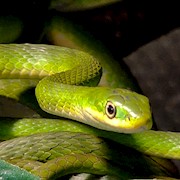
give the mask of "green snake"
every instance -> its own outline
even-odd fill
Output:
[[[55,115],[77,120],[78,121],[88,124],[101,129],[118,132],[125,132],[130,133],[151,128],[152,124],[151,114],[148,100],[145,96],[123,89],[104,87],[95,87],[79,86],[77,85],[97,84],[99,80],[98,76],[101,74],[101,67],[97,60],[96,60],[84,53],[76,50],[70,50],[66,48],[60,48],[55,46],[22,44],[21,45],[11,44],[7,45],[1,45],[0,50],[1,58],[1,78],[4,79],[12,78],[16,79],[26,79],[29,77],[36,80],[43,78],[36,86],[36,96],[39,104],[42,109],[47,112]],[[8,97],[8,93],[3,87],[7,87],[2,84],[2,94],[5,93]],[[48,76],[48,70],[50,75],[51,74],[55,73],[55,75]],[[25,81],[29,85],[29,81]]]
[[[61,37],[65,38],[68,46],[88,52],[92,55],[78,50],[62,47],[40,44],[0,44],[0,95],[17,100],[35,110],[43,117],[49,117],[52,119],[42,118],[0,118],[0,138],[3,142],[0,143],[0,177],[14,179],[54,179],[71,174],[82,173],[84,172],[99,175],[109,175],[114,178],[121,179],[166,177],[178,177],[176,170],[172,163],[164,158],[173,159],[180,159],[180,138],[179,133],[149,130],[152,126],[152,120],[150,107],[148,98],[133,91],[119,88],[119,86],[125,88],[134,89],[132,81],[119,65],[109,57],[103,48],[95,43],[80,47],[84,41],[89,42],[82,34],[78,37],[79,29],[75,32],[72,25],[70,25],[63,19],[56,21],[61,24],[60,29],[55,24],[54,33],[61,32]],[[66,2],[61,1],[62,11],[71,11],[73,6],[74,9],[91,8],[99,4],[92,0],[91,4],[87,8],[87,4],[82,2],[81,7],[72,4],[72,6]],[[55,1],[51,1],[51,8],[55,8],[54,5]],[[99,1],[99,3],[105,4],[110,1]],[[34,86],[37,100],[34,97]],[[73,32],[67,32],[67,28]]]
[[[1,44],[0,49],[1,95],[17,99],[26,90],[36,85],[35,95],[40,106],[45,112],[82,122],[96,128],[91,128],[85,125],[65,120],[45,119],[37,119],[1,120],[1,139],[7,139],[22,136],[27,136],[5,141],[0,144],[0,155],[1,159],[24,168],[25,169],[44,179],[53,178],[67,174],[69,168],[67,166],[67,172],[62,169],[62,165],[66,167],[65,161],[70,162],[73,158],[76,165],[73,164],[74,170],[69,172],[95,172],[98,174],[108,174],[125,178],[130,177],[132,175],[122,173],[118,167],[108,168],[104,159],[107,154],[104,152],[103,158],[86,151],[82,148],[87,146],[93,152],[99,148],[98,146],[106,142],[99,142],[95,143],[95,141],[102,141],[93,136],[87,135],[93,142],[87,142],[83,136],[87,134],[93,134],[97,136],[108,138],[149,155],[155,155],[161,157],[179,159],[180,155],[179,147],[179,134],[170,132],[161,132],[149,130],[152,125],[152,118],[148,99],[144,96],[129,90],[117,88],[103,87],[94,87],[99,81],[102,69],[99,63],[95,58],[88,54],[77,50],[49,45],[21,44]],[[58,147],[58,146],[64,144],[59,140],[65,136],[67,138],[64,150],[71,152],[72,149],[68,150],[69,144],[78,137],[79,147],[77,142],[75,143],[76,155],[64,155],[62,160],[62,153],[59,149],[49,153],[48,151]],[[82,163],[83,158],[88,159],[86,170],[82,168],[78,170]],[[151,159],[147,159],[150,166],[154,166]],[[46,173],[46,167],[51,169],[52,173]],[[108,152],[108,154],[113,154],[117,160],[116,152]],[[14,85],[14,91],[6,87]],[[97,163],[97,168],[91,165]],[[104,151],[110,151],[105,148],[103,146]],[[65,134],[58,131],[66,131]],[[137,153],[136,151],[132,150],[133,154]],[[160,164],[158,159],[156,166]],[[91,145],[96,149],[92,150]],[[37,134],[41,131],[42,135]],[[57,166],[54,165],[57,160]],[[149,177],[152,174],[148,172]],[[158,175],[162,173],[156,172]],[[84,134],[77,134],[80,132]],[[109,160],[109,157],[105,158]],[[128,163],[133,164],[134,162]],[[31,136],[28,135],[35,134]]]

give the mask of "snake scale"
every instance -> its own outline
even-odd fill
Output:
[[[23,118],[0,118],[0,138],[3,142],[0,143],[0,177],[5,179],[8,177],[11,179],[56,179],[67,175],[85,172],[98,175],[109,175],[114,178],[121,179],[166,177],[178,177],[176,170],[172,163],[165,159],[180,159],[180,138],[179,133],[158,131],[150,130],[152,126],[152,120],[149,102],[147,97],[130,90],[113,87],[107,87],[103,81],[107,79],[108,69],[103,61],[99,63],[99,57],[94,57],[82,51],[58,46],[39,44],[0,44],[0,95],[17,100],[27,105],[41,113],[52,117],[51,119],[43,118],[35,118],[31,119]],[[34,86],[37,100],[32,104],[30,93],[34,92]],[[130,84],[127,77],[124,73],[119,79],[124,80],[124,84]],[[112,84],[116,84],[115,79],[108,79]]]
[[[79,121],[103,130],[96,130],[82,124],[76,126],[76,122],[70,122],[66,120],[59,120],[23,119],[10,121],[13,126],[14,132],[8,134],[7,132],[10,126],[6,120],[1,122],[2,131],[5,130],[5,136],[9,138],[15,137],[23,135],[23,130],[29,135],[35,133],[35,135],[4,141],[0,145],[1,149],[0,153],[1,159],[5,160],[24,168],[43,178],[51,178],[59,174],[64,175],[59,169],[60,165],[56,167],[52,174],[46,173],[45,169],[45,164],[50,164],[46,166],[51,168],[51,160],[54,165],[56,161],[62,165],[62,159],[58,160],[60,158],[58,153],[62,153],[59,149],[54,151],[56,153],[49,153],[45,145],[47,144],[51,150],[61,144],[59,136],[63,137],[68,135],[68,140],[63,141],[67,143],[69,139],[74,142],[76,136],[80,136],[81,140],[84,139],[86,145],[83,145],[79,139],[81,148],[75,145],[76,149],[81,151],[74,154],[80,154],[80,159],[79,156],[74,157],[77,161],[82,160],[82,155],[83,147],[90,147],[85,140],[84,135],[75,134],[80,132],[85,133],[94,133],[98,136],[106,137],[121,143],[121,145],[123,141],[125,145],[136,149],[151,155],[157,155],[161,157],[176,158],[180,158],[178,149],[179,137],[179,133],[166,133],[147,130],[151,128],[152,124],[151,113],[148,99],[144,96],[128,90],[116,88],[102,87],[88,87],[87,85],[93,86],[98,83],[101,72],[101,66],[92,56],[80,51],[67,48],[49,45],[17,44],[0,45],[1,89],[1,94],[7,96],[9,91],[7,88],[6,83],[11,85],[17,83],[23,90],[18,88],[14,88],[15,96],[11,88],[9,97],[18,98],[25,89],[30,88],[28,78],[34,79],[34,83],[38,83],[36,87],[36,96],[41,108],[49,113],[60,116]],[[100,163],[97,169],[92,168],[91,172],[98,172],[101,174],[107,174],[119,176],[119,172],[117,167],[113,168],[107,168],[101,172],[98,168],[104,167],[104,161],[101,159],[96,161]],[[37,131],[42,132],[41,128],[48,134],[36,135]],[[159,147],[159,153],[158,150],[157,141],[159,141],[158,136],[163,143]],[[132,175],[120,173],[120,177],[130,177]],[[58,131],[62,128],[64,132],[63,134],[59,132],[55,133],[49,131]],[[41,127],[38,128],[32,125],[33,122]],[[94,142],[97,138],[88,136]],[[41,142],[41,136],[44,141],[47,137],[47,142]],[[130,133],[134,133],[130,135],[116,132]],[[89,172],[89,165],[84,172]],[[16,124],[22,131],[15,128]],[[89,151],[84,154],[92,155]],[[68,157],[62,156],[69,162]],[[31,130],[28,130],[28,123],[31,128]],[[40,166],[39,162],[46,163]],[[68,152],[69,145],[65,148]],[[120,155],[114,155],[116,159]],[[74,130],[75,131],[72,135],[70,132]],[[47,74],[48,70],[52,76]],[[111,154],[116,154],[113,152],[107,152]],[[141,133],[136,133],[135,132],[144,131]],[[97,158],[93,155],[92,159]],[[149,148],[146,147],[146,141]],[[36,156],[42,156],[42,159]],[[53,128],[50,127],[55,123]],[[87,142],[96,146],[91,142]],[[95,151],[90,148],[90,151]],[[61,63],[64,65],[57,65]],[[115,170],[112,172],[108,170]],[[20,135],[17,134],[19,131]]]

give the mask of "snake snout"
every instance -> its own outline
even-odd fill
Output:
[[[145,119],[143,124],[138,127],[137,127],[133,129],[137,129],[137,132],[142,132],[143,131],[150,130],[152,127],[152,118],[148,118],[146,119]]]

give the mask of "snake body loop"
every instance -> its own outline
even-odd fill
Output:
[[[33,119],[13,120],[12,126],[7,126],[5,121],[1,121],[1,127],[6,131],[5,138],[21,136],[16,128],[16,125],[26,131],[24,135],[36,134],[34,135],[10,140],[0,143],[0,157],[8,162],[15,164],[28,170],[41,177],[42,179],[46,177],[50,178],[55,176],[61,172],[61,174],[66,174],[64,167],[68,166],[74,173],[73,162],[70,167],[67,163],[72,161],[77,163],[77,168],[83,158],[87,159],[86,169],[81,171],[88,171],[90,162],[93,167],[92,171],[102,172],[102,175],[108,173],[112,175],[116,175],[120,172],[120,177],[139,177],[139,174],[133,174],[136,163],[132,170],[128,169],[133,162],[129,162],[124,166],[127,156],[121,165],[121,159],[116,162],[118,156],[122,158],[125,154],[122,155],[108,149],[104,146],[94,157],[93,153],[101,147],[101,142],[95,143],[97,139],[93,136],[88,134],[89,132],[113,140],[142,152],[152,155],[169,158],[179,158],[179,135],[169,134],[167,138],[161,138],[165,135],[161,132],[149,131],[140,132],[151,129],[152,123],[152,118],[148,99],[144,96],[128,90],[118,88],[102,87],[95,87],[99,82],[103,69],[99,64],[98,60],[88,54],[81,51],[49,45],[17,44],[1,44],[0,49],[0,87],[0,95],[13,98],[20,100],[25,91],[36,86],[35,93],[38,103],[43,110],[57,116],[61,116],[93,126],[94,128],[90,128],[77,122],[71,122],[67,123],[63,121],[60,126],[58,120],[46,120],[42,121]],[[138,159],[141,168],[148,162],[148,176],[153,174],[164,175],[170,175],[164,172],[166,168],[161,169],[160,160],[154,164],[152,159],[146,156],[144,162],[144,156],[140,153],[143,158],[143,163]],[[154,137],[158,135],[166,147],[167,141],[172,141],[176,138],[177,142],[171,146],[169,152],[162,147],[156,148],[159,139]],[[106,166],[108,161],[112,161],[115,158],[113,169]],[[33,124],[42,123],[43,128],[34,128]],[[48,132],[51,131],[59,131],[66,124],[65,132]],[[59,156],[63,150],[66,152],[63,160]],[[123,169],[130,173],[125,174],[119,169],[119,165]],[[61,152],[60,148],[56,151],[64,142],[65,146]],[[31,130],[28,132],[28,123],[32,123]],[[133,154],[139,155],[139,152],[133,150]],[[80,132],[87,135],[76,135]],[[71,143],[67,143],[67,139],[71,139]],[[84,152],[83,148],[87,148],[88,152]],[[8,85],[10,85],[14,89],[9,89]],[[37,134],[35,133],[47,132],[43,134]],[[64,141],[60,143],[58,138]],[[79,137],[77,142],[74,138]],[[73,141],[76,141],[72,148]],[[50,124],[55,124],[53,128]],[[98,156],[103,152],[103,156]],[[119,133],[129,133],[127,134],[118,134]],[[74,153],[77,148],[79,151]],[[169,166],[168,162],[164,163]],[[70,132],[74,129],[74,133]],[[2,129],[1,134],[4,134]],[[57,165],[53,166],[54,162]],[[46,173],[52,171],[50,174]]]
[[[114,89],[103,87],[73,86],[76,85],[91,84],[97,83],[102,68],[96,59],[86,53],[80,51],[48,45],[16,44],[9,45],[0,45],[0,68],[1,72],[0,77],[5,79],[14,78],[26,79],[28,78],[39,79],[43,78],[38,84],[36,88],[36,97],[41,108],[49,113],[77,120],[101,129],[119,132],[125,132],[130,133],[150,129],[152,125],[152,122],[148,99],[144,96],[127,90],[119,89]],[[107,104],[109,101],[114,107],[115,116],[110,119],[106,110],[108,109]],[[49,76],[47,75],[54,73],[54,75]],[[94,81],[90,81],[91,78]]]
[[[50,132],[48,133],[43,133],[25,137],[21,137],[6,141],[0,144],[0,155],[2,159],[13,164],[15,164],[29,171],[43,179],[48,178],[65,175],[69,173],[81,172],[94,173],[103,175],[108,174],[119,177],[123,179],[127,179],[135,177],[142,176],[147,177],[153,174],[168,175],[166,171],[166,166],[155,160],[145,156],[142,154],[132,149],[115,144],[111,142],[105,141],[93,135],[83,133],[75,132]],[[129,157],[128,161],[126,157],[127,153]],[[143,171],[139,171],[140,168]]]

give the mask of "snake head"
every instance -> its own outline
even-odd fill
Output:
[[[97,101],[94,101],[94,108],[90,108],[88,107],[86,108],[86,112],[88,115],[93,121],[95,126],[96,123],[98,128],[110,131],[118,132],[123,133],[132,133],[139,132],[141,131],[150,129],[152,126],[152,117],[148,98],[145,96],[128,90],[120,89],[113,89],[115,90],[108,89],[106,93],[101,93],[101,95],[96,94]]]

